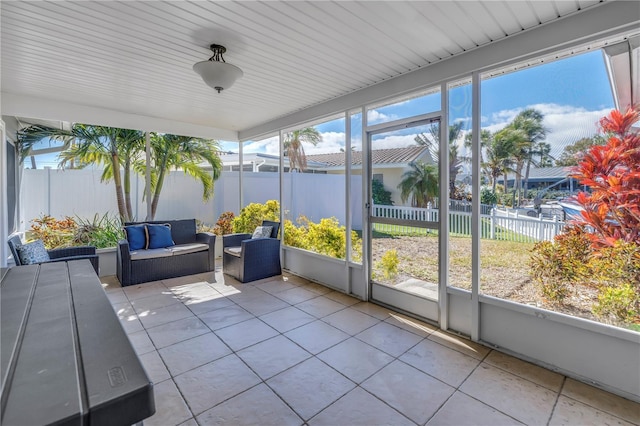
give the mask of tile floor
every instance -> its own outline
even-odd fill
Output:
[[[240,284],[219,271],[122,288],[114,277],[104,277],[103,282],[111,302],[154,384],[157,414],[143,421],[145,425],[426,425],[561,425],[640,425],[640,405],[442,331],[373,304],[366,303],[297,277],[285,275],[248,284]]]

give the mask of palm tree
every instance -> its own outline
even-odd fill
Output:
[[[297,170],[303,172],[307,167],[307,162],[304,150],[303,143],[308,143],[315,146],[322,141],[322,137],[318,130],[312,127],[309,127],[287,133],[285,136],[284,144],[285,156],[289,158],[289,168],[290,172]]]
[[[460,136],[464,122],[457,122],[449,126],[449,173],[449,186],[450,196],[455,194],[455,184],[457,176],[462,167],[463,159],[459,154],[458,149],[459,149],[457,141]],[[439,158],[440,136],[440,122],[438,122],[429,128],[429,137],[423,133],[416,135],[414,141],[419,145],[428,147],[433,158],[437,160]]]
[[[215,180],[219,178],[222,171],[222,162],[218,156],[219,146],[216,141],[177,135],[161,134],[153,134],[151,140],[152,159],[154,164],[151,183],[153,196],[151,207],[151,217],[146,218],[151,221],[155,216],[165,178],[171,169],[181,169],[187,174],[200,181],[203,186],[203,200],[206,201],[213,196]],[[208,171],[199,166],[201,162],[206,162],[212,167],[212,171]]]
[[[520,199],[520,194],[522,170],[524,166],[528,153],[528,140],[526,135],[522,130],[516,129],[513,126],[509,125],[494,135],[494,140],[498,145],[501,159],[509,161],[504,161],[503,168],[505,193],[507,189],[507,172],[513,170],[515,173],[515,181],[514,188],[518,194],[518,204]],[[511,169],[510,164],[515,165],[515,168]]]
[[[401,183],[397,186],[401,191],[401,198],[403,203],[411,199],[411,207],[427,207],[428,203],[438,196],[439,187],[438,182],[438,173],[437,166],[433,164],[427,164],[420,161],[409,163],[410,169],[403,173]]]
[[[70,147],[66,149],[59,154],[60,161],[59,166],[63,168],[71,166],[81,168],[89,164],[101,164],[104,168],[101,178],[103,182],[113,180],[116,191],[116,197],[119,215],[122,221],[129,221],[133,218],[130,196],[130,168],[137,160],[143,142],[143,135],[141,131],[100,126],[93,126],[75,123],[70,131],[42,126],[34,126],[21,130],[18,135],[21,156],[26,155],[32,146],[44,137],[71,143]],[[120,173],[121,167],[124,167],[124,184]]]
[[[486,155],[486,161],[482,161],[482,167],[485,173],[490,177],[492,184],[492,190],[495,194],[498,177],[504,174],[504,188],[506,193],[507,173],[514,170],[512,168],[513,162],[508,141],[500,136],[496,138],[487,131],[487,146],[485,147]]]
[[[522,111],[515,117],[510,126],[517,130],[522,131],[526,136],[526,144],[522,147],[523,151],[525,168],[524,184],[525,192],[528,185],[529,174],[531,165],[534,161],[535,150],[538,143],[545,139],[548,131],[543,125],[544,116],[540,111],[530,108]],[[520,186],[518,186],[518,197],[520,197]]]

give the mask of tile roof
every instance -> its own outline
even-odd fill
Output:
[[[558,166],[554,167],[545,167],[539,168],[535,167],[531,167],[529,175],[529,180],[534,179],[553,179],[564,178],[568,177],[571,173],[571,167],[563,167]],[[515,173],[508,173],[508,179],[515,179]],[[522,173],[524,180],[525,169]]]
[[[431,157],[428,152],[428,148],[424,146],[409,146],[411,147],[372,150],[372,164],[405,164],[418,159],[426,155],[425,161],[431,162]],[[345,162],[345,152],[337,153],[307,155],[306,160],[325,163],[329,167],[333,167],[344,166]],[[352,151],[352,164],[357,165],[362,165],[362,151]]]

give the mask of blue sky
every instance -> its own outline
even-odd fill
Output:
[[[597,50],[484,80],[481,89],[481,105],[482,127],[494,131],[504,128],[523,108],[534,107],[545,115],[545,125],[549,130],[547,140],[552,146],[552,155],[559,156],[565,146],[583,137],[591,136],[597,131],[596,122],[615,107],[601,50]],[[376,123],[440,110],[440,93],[376,109],[369,112],[369,123]],[[316,126],[324,140],[316,146],[305,146],[306,154],[337,152],[345,145],[344,120],[336,120]],[[450,120],[464,120],[470,128],[471,102],[470,85],[452,89],[450,95]],[[278,154],[278,141],[276,137],[265,140],[245,143],[245,152],[264,152],[272,154]],[[402,139],[401,132],[386,141],[377,141],[377,148],[407,146],[413,144],[413,135],[409,130]],[[237,152],[238,143],[220,141],[222,150]],[[55,158],[46,159],[46,165],[56,166]],[[38,167],[42,167],[44,158],[38,158]],[[361,140],[355,140],[354,145],[361,146]],[[355,128],[354,134],[361,134]]]
[[[559,156],[565,146],[583,137],[589,137],[597,132],[597,121],[614,107],[611,89],[601,51],[598,50],[483,80],[481,90],[481,105],[482,127],[494,131],[504,128],[522,109],[534,107],[545,115],[544,125],[549,129],[547,141],[552,147],[552,155]],[[433,94],[418,100],[409,101],[381,108],[369,113],[369,123],[376,123],[440,110],[440,94]],[[335,120],[316,126],[323,136],[323,141],[316,146],[305,146],[306,154],[337,152],[344,146],[344,120]],[[470,128],[471,102],[471,89],[468,85],[452,89],[450,97],[450,121],[463,120],[467,122],[466,129]],[[245,152],[263,152],[277,154],[278,144],[277,137],[266,140],[245,144]],[[405,140],[399,137],[401,131],[387,141],[378,141],[377,148],[413,145],[413,134],[407,130]],[[233,144],[225,145],[232,150],[238,149]],[[359,146],[362,141],[356,140],[354,145]]]

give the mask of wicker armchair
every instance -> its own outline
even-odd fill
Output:
[[[223,236],[223,272],[235,278],[243,283],[257,280],[281,274],[280,251],[280,241],[277,237],[280,225],[278,222],[267,221],[263,221],[261,225],[273,227],[270,237],[252,239],[252,234],[231,234]]]
[[[74,246],[76,247],[71,247],[47,250],[50,258],[50,262],[56,262],[76,260],[87,259],[91,262],[96,274],[99,274],[99,259],[96,253],[96,248],[92,246]],[[16,235],[8,239],[8,244],[16,265],[18,266],[22,265],[17,248],[21,246],[22,242],[19,236]]]

